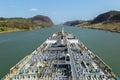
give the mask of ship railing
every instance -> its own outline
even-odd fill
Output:
[[[28,57],[28,56],[31,57],[31,55],[29,55],[25,57],[21,60],[14,66],[10,70],[10,71],[13,70],[15,68],[15,66],[19,66],[20,67],[21,64],[24,63],[24,61],[26,61]],[[9,75],[9,73],[5,75]],[[1,79],[5,79],[5,77]],[[32,54],[34,54],[33,52]],[[34,52],[34,51],[33,51]]]
[[[15,65],[20,65],[22,62],[26,60],[27,56],[25,57],[20,61]],[[34,54],[38,52],[35,50],[31,53]],[[43,46],[45,42],[40,46],[41,48]],[[13,69],[15,67],[13,66],[11,69]],[[31,55],[28,56],[31,57]],[[39,47],[38,46],[38,48],[39,48]]]
[[[89,53],[94,57],[98,58],[98,60],[102,62],[104,66],[107,66],[108,68],[108,69],[112,70],[103,60],[96,55],[91,51],[87,49],[88,48],[84,46],[86,45],[82,44],[84,43],[79,40],[79,43],[77,44],[80,44],[85,47],[88,53]]]
[[[78,43],[79,44],[81,45],[87,50],[88,54],[92,55],[94,58],[96,55],[84,45],[84,43],[79,40]]]
[[[111,70],[113,70],[109,67],[111,66],[109,66],[100,58],[96,55],[96,58],[100,61],[101,61],[104,66],[106,66]]]

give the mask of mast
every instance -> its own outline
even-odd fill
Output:
[[[62,27],[62,34],[64,34],[64,27]]]

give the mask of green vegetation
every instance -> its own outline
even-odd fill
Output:
[[[7,28],[5,27],[0,27],[0,31],[7,31]]]
[[[99,15],[95,18],[92,20],[85,21],[81,20],[69,21],[63,24],[65,25],[72,26],[76,26],[86,28],[97,29],[110,31],[115,32],[120,32],[120,11],[110,11]]]
[[[35,16],[31,18],[2,18],[1,16],[0,21],[0,32],[7,32],[5,31],[9,32],[16,31],[26,30],[30,30],[40,28],[48,27],[53,26],[53,22],[48,18],[50,17],[39,15],[37,16]]]
[[[5,32],[9,32],[18,31],[27,30],[25,29],[13,28],[7,27],[0,27],[0,33]]]
[[[81,27],[87,28],[96,29],[105,30],[113,32],[120,32],[120,23],[113,23],[115,24],[110,23],[108,24],[99,23],[95,24],[84,25]]]

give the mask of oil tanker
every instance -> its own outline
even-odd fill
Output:
[[[64,32],[64,28],[63,27],[61,32],[54,33],[51,37],[50,37],[42,44],[35,50],[30,54],[25,57],[14,66],[10,69],[10,72],[1,80],[119,80],[112,71],[112,69],[100,58],[87,48],[80,40],[76,39],[74,35],[72,33]]]

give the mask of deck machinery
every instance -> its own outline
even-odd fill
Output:
[[[72,33],[64,32],[64,29],[61,30],[63,31],[55,33],[50,37],[41,45],[29,55],[28,55],[19,62],[14,66],[10,69],[10,73],[9,73],[2,79],[5,80],[117,80],[116,76],[113,74],[111,68],[105,63],[96,55],[92,52],[79,40],[74,37]]]

